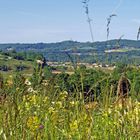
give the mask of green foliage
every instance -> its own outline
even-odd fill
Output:
[[[119,40],[119,50],[118,47],[118,39],[114,40],[113,40],[101,42],[96,42],[92,43],[88,42],[84,43],[73,41],[66,41],[55,43],[48,43],[28,44],[0,44],[0,48],[3,50],[6,55],[9,55],[15,58],[21,60],[25,59],[23,60],[33,61],[36,57],[38,54],[38,52],[44,55],[47,61],[64,62],[70,62],[72,57],[73,61],[77,59],[81,61],[79,62],[84,62],[93,63],[98,62],[111,64],[121,62],[127,64],[132,64],[134,63],[138,65],[140,64],[140,58],[139,60],[140,54],[140,50],[139,45],[140,47],[140,41],[128,40],[122,40],[124,39]],[[105,52],[108,50],[114,50],[113,52],[107,53]],[[10,49],[14,49],[10,52],[6,50],[10,48]]]
[[[52,68],[48,66],[45,66],[43,72],[44,70],[43,74],[44,72],[44,77],[46,80],[51,78],[52,76]]]
[[[79,66],[71,73],[67,73],[67,70],[59,66],[60,74],[53,74],[52,67],[45,65],[46,60],[41,55],[36,57],[32,63],[34,63],[34,69],[32,75],[27,76],[23,76],[21,71],[19,69],[23,68],[25,60],[20,60],[21,63],[15,64],[15,67],[19,67],[18,72],[15,73],[6,77],[0,76],[1,89],[0,92],[0,138],[5,139],[36,139],[40,140],[45,139],[94,139],[134,139],[140,137],[139,129],[140,115],[140,108],[139,104],[140,98],[140,71],[139,67],[126,65],[119,63],[114,71],[98,69],[90,69],[83,65]],[[124,74],[129,79],[131,84],[129,96],[126,100],[126,104],[125,108],[121,103],[117,103],[117,90],[119,78]],[[44,64],[37,63],[36,59],[41,60]]]
[[[47,83],[43,83],[46,81],[38,82],[42,77],[38,68],[35,69],[36,75],[33,74],[31,81],[19,73],[12,77],[12,79],[7,79],[8,81],[4,83],[4,87],[3,90],[6,95],[3,99],[2,103],[0,99],[0,138],[3,139],[36,139],[40,140],[51,139],[78,139],[76,140],[85,139],[137,139],[140,135],[139,131],[140,113],[140,104],[138,101],[136,95],[134,98],[132,95],[127,99],[127,103],[125,107],[119,106],[122,104],[114,104],[113,98],[116,98],[115,91],[112,90],[112,85],[117,86],[117,79],[114,79],[114,74],[118,73],[104,73],[106,72],[90,69],[82,66],[76,70],[74,74],[70,75],[65,73],[54,75],[50,78],[47,78]],[[99,94],[102,99],[91,102],[86,102],[84,97],[76,98],[78,96],[73,96],[69,92],[71,86],[74,87],[72,93],[78,95],[82,93],[87,92],[86,90],[87,86],[90,86],[94,93],[98,90]],[[127,76],[131,81],[133,92],[137,91],[138,95],[140,91],[135,90],[135,85],[137,84],[135,78],[139,81],[139,77],[138,76],[140,71],[135,68],[127,68],[126,73]],[[43,72],[45,71],[45,67],[44,69],[39,69]],[[2,95],[0,98],[2,100]]]
[[[27,52],[24,51],[18,52],[14,49],[15,50],[7,51],[1,51],[0,54],[4,55],[8,57],[12,57],[14,59],[21,60],[30,61],[34,61],[36,59],[42,59],[43,57],[44,56],[40,53],[36,53],[31,51]]]

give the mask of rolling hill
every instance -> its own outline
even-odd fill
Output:
[[[28,52],[30,51],[44,53],[42,54],[46,57],[47,61],[55,61],[59,62],[76,61],[81,62],[96,63],[94,62],[112,64],[117,62],[130,63],[130,64],[135,62],[136,64],[140,64],[140,41],[130,40],[111,40],[109,41],[97,42],[93,43],[87,42],[67,41],[60,42],[54,43],[46,43],[26,44],[19,44],[21,43],[13,44],[0,44],[0,46],[1,50],[8,51],[15,50],[18,52]]]

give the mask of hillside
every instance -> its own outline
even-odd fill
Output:
[[[22,59],[14,58],[14,56],[10,56],[2,53],[0,53],[0,72],[3,76],[4,74],[4,77],[8,77],[7,76],[15,74],[18,70],[19,71],[25,75],[27,75],[33,72],[33,63],[34,63],[33,61],[29,61]]]
[[[108,63],[110,64],[118,62],[129,63],[133,63],[134,60],[136,64],[140,64],[139,57],[140,59],[140,41],[128,40],[109,40],[111,41],[97,42],[93,43],[87,42],[67,41],[60,42],[54,43],[47,43],[27,44],[0,44],[0,48],[3,50],[13,50],[13,49],[19,52],[27,51],[31,51],[43,53],[47,60],[48,61],[53,61],[62,62],[71,61],[71,59],[75,60],[76,61],[92,63],[98,62],[101,63]]]

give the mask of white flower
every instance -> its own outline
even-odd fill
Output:
[[[31,84],[31,83],[27,78],[25,81],[25,85],[26,85],[30,86]]]
[[[30,86],[27,90],[28,92],[33,93],[37,93],[37,91],[36,91],[31,87]]]

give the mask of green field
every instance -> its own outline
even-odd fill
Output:
[[[13,140],[17,139],[30,140],[34,139],[37,140],[59,140],[57,139],[66,140],[92,140],[96,139],[99,140],[105,139],[118,140],[132,139],[136,140],[140,138],[140,88],[140,69],[135,67],[121,65],[110,71],[100,69],[88,68],[82,65],[74,69],[72,73],[65,71],[54,73],[48,69],[48,66],[42,67],[37,65],[33,62],[22,60],[11,59],[6,61],[1,60],[1,65],[5,64],[13,69],[7,72],[1,72],[0,81],[0,139],[5,140]],[[124,91],[126,87],[128,91],[126,98],[118,94],[119,90],[119,81],[123,76],[130,81],[130,88],[124,86]],[[14,67],[21,64],[27,66],[28,69],[21,71],[16,71]],[[35,69],[32,69],[34,65]],[[26,74],[32,74],[29,76]]]
[[[106,53],[121,52],[125,52],[124,53],[126,52],[133,51],[140,51],[140,49],[138,48],[122,48],[124,49],[120,48],[121,49],[117,49],[105,50]]]

